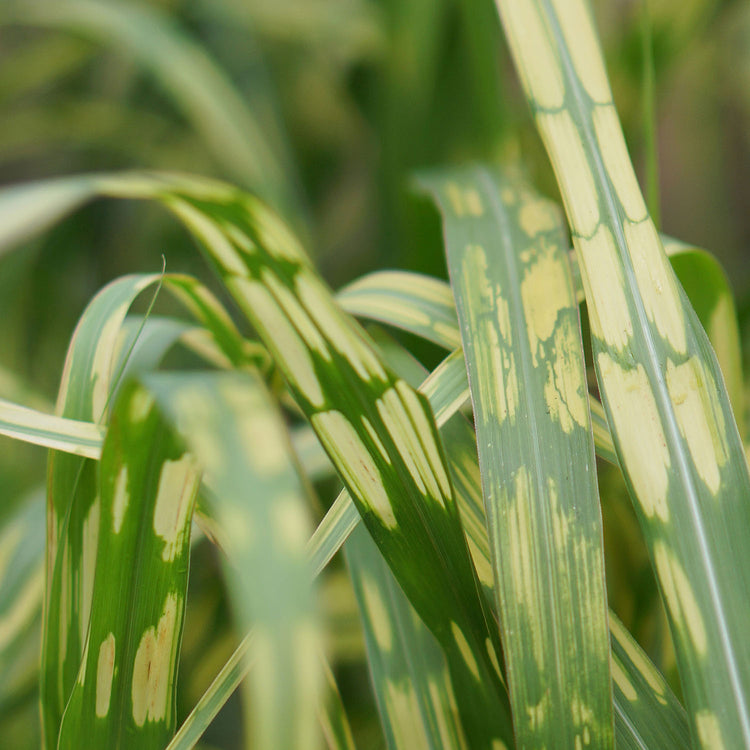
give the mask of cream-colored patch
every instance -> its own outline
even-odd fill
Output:
[[[110,632],[100,645],[97,666],[95,709],[96,716],[102,718],[108,714],[110,702],[112,685],[115,669],[116,647],[114,634]]]
[[[218,224],[201,211],[182,199],[174,199],[170,205],[171,209],[183,220],[188,227],[210,250],[211,256],[217,261],[224,271],[243,276],[247,274],[248,270],[242,258],[227,238]]]
[[[151,409],[154,404],[154,400],[153,396],[143,389],[137,389],[131,397],[129,407],[129,415],[131,422],[136,423],[144,421],[147,417]]]
[[[574,237],[574,242],[579,254],[583,282],[594,334],[600,337],[611,347],[622,349],[628,344],[633,333],[620,262],[611,232],[602,225],[593,237],[587,239]]]
[[[319,329],[334,348],[345,358],[363,380],[370,380],[373,376],[385,381],[387,376],[378,358],[365,341],[359,336],[343,313],[336,306],[330,293],[320,281],[311,274],[298,273],[295,280],[297,294],[308,313],[315,321]]]
[[[363,503],[370,506],[375,514],[384,525],[391,529],[397,528],[397,523],[391,503],[385,490],[381,473],[354,428],[340,412],[332,410],[311,416],[311,422],[327,450],[333,459],[347,484]]]
[[[493,588],[494,582],[492,567],[488,556],[485,551],[480,548],[472,536],[467,536],[467,540],[469,548],[480,582],[485,586],[489,588]]]
[[[284,311],[291,322],[308,346],[326,360],[330,361],[330,353],[323,337],[299,302],[287,286],[282,283],[268,268],[263,270],[263,281],[274,296],[276,301]]]
[[[391,459],[369,420],[365,416],[361,416],[361,420],[368,434],[373,441],[384,460],[390,465],[391,463]]]
[[[614,104],[594,107],[593,122],[597,139],[607,172],[628,218],[632,221],[638,222],[647,218],[647,210],[632,165]]]
[[[534,366],[537,366],[537,357],[540,345],[548,340],[553,334],[560,309],[569,304],[571,297],[567,280],[567,271],[560,259],[550,252],[539,256],[533,264],[526,269],[521,285],[521,294],[530,349]]]
[[[720,469],[727,461],[727,448],[723,415],[720,409],[714,409],[707,391],[715,386],[697,357],[693,356],[682,364],[676,366],[668,358],[666,375],[668,388],[681,433],[687,442],[693,461],[699,474],[712,494],[716,495],[721,485]]]
[[[235,245],[235,246],[249,255],[254,255],[257,251],[257,247],[246,234],[235,225],[229,222],[222,222],[221,226],[224,232],[231,240]]]
[[[581,139],[580,134],[568,112],[562,112],[551,114],[539,112],[536,116],[538,127],[549,150],[555,171],[568,212],[574,234],[587,238],[595,232],[600,216],[598,195],[593,175]],[[521,6],[526,3],[516,3]]]
[[[460,334],[457,326],[452,326],[439,321],[432,324],[432,330],[440,340],[440,344],[446,348],[453,349],[458,348],[461,344]]]
[[[528,729],[533,732],[538,732],[545,724],[547,720],[547,710],[550,702],[549,689],[547,689],[542,697],[536,705],[527,705],[526,709],[528,725]]]
[[[385,652],[390,652],[393,644],[393,636],[387,608],[382,598],[378,585],[366,576],[362,576],[362,588],[367,612],[373,631],[375,639],[380,649]]]
[[[79,631],[81,645],[85,642],[93,597],[93,593],[98,547],[101,502],[97,495],[91,506],[86,518],[83,523],[82,536],[82,549],[80,561],[79,580],[80,591],[79,610]]]
[[[284,373],[315,408],[319,408],[325,403],[321,385],[316,374],[311,355],[302,340],[269,293],[261,283],[238,277],[231,277],[226,284],[238,293],[245,302],[247,311],[265,333],[265,340],[268,347],[281,362]]]
[[[116,477],[112,503],[113,529],[115,534],[119,534],[129,502],[128,481],[128,472],[127,465],[123,464],[120,469]]]
[[[499,739],[492,739],[492,750],[508,750],[507,745]]]
[[[169,594],[166,599],[162,615],[157,625],[146,630],[140,640],[134,662],[131,692],[133,716],[136,726],[143,726],[145,722],[168,721],[170,706],[170,689],[173,682],[172,668],[176,657],[178,628],[181,602],[178,594]]]
[[[11,644],[24,628],[29,626],[34,616],[38,611],[44,588],[44,569],[41,564],[25,583],[23,588],[0,616],[0,652]],[[67,625],[63,626],[63,619],[71,617],[67,606],[68,600],[63,601],[62,596],[67,594],[67,588],[63,580],[60,605],[62,614],[60,626],[61,645],[64,651],[66,645]]]
[[[435,428],[429,422],[424,410],[424,406],[415,392],[402,379],[395,383],[395,388],[410,417],[414,432],[421,446],[420,457],[421,470],[430,484],[434,487],[433,477],[437,480],[438,488],[432,496],[439,501],[452,495],[450,482],[435,438]]]
[[[530,238],[534,238],[538,234],[551,231],[561,225],[561,218],[553,203],[543,200],[534,199],[524,202],[519,211],[518,216],[518,220],[522,229]]]
[[[215,474],[222,470],[226,461],[220,442],[217,438],[220,428],[218,421],[218,415],[210,400],[207,400],[202,389],[193,387],[181,387],[172,397],[178,430],[181,435],[189,436],[190,445],[201,463],[207,474]]]
[[[544,389],[545,399],[551,417],[559,422],[565,433],[570,433],[575,425],[585,427],[588,421],[587,392],[584,380],[584,373],[577,330],[573,326],[568,317],[556,329],[554,337],[554,349],[555,355],[552,366],[548,366],[548,376]]]
[[[200,474],[196,461],[191,454],[185,453],[180,459],[165,461],[161,469],[154,508],[153,523],[154,533],[165,541],[161,559],[167,562],[173,561],[183,550],[187,534],[190,530],[189,515],[198,486]]]
[[[660,335],[678,353],[684,353],[686,349],[686,335],[685,324],[673,271],[662,248],[652,220],[648,219],[640,223],[624,222],[625,237],[639,289],[648,317],[655,325]]]
[[[497,654],[490,638],[488,637],[485,641],[485,647],[490,661],[501,683],[505,684],[505,682],[500,665],[497,658]]]
[[[563,104],[565,89],[552,36],[533,2],[509,2],[499,4],[500,14],[506,26],[506,31],[520,75],[529,96],[535,100],[538,106],[549,109],[558,108]]]
[[[640,649],[619,621],[614,618],[610,618],[610,630],[626,653],[628,658],[640,674],[647,682],[661,704],[666,705],[665,695],[665,684],[662,677],[648,658]]]
[[[447,671],[439,675],[428,677],[428,690],[431,703],[435,709],[435,718],[440,739],[440,746],[446,748],[456,748],[460,750],[468,750],[467,742],[462,729],[459,712],[454,693]]]
[[[681,565],[668,548],[662,541],[656,541],[654,545],[654,559],[659,580],[670,612],[679,629],[683,632],[684,636],[689,638],[696,651],[701,655],[705,655],[707,648],[707,637],[701,611],[693,593],[691,584]]]
[[[251,198],[248,202],[248,212],[252,223],[259,236],[261,246],[273,256],[294,262],[307,260],[303,247],[298,239],[278,216],[264,206],[254,204]]]
[[[446,193],[454,214],[458,217],[470,216],[475,217],[480,217],[485,213],[480,194],[473,188],[469,187],[461,187],[453,182],[448,182],[446,186]]]
[[[113,366],[113,355],[114,345],[119,334],[123,319],[129,308],[129,303],[125,303],[112,313],[102,328],[93,357],[91,368],[91,377],[93,382],[92,397],[92,412],[95,423],[99,421],[102,416],[109,397],[111,370]]]
[[[269,509],[270,520],[274,532],[274,536],[281,544],[287,553],[298,554],[304,550],[309,534],[309,528],[303,506],[298,496],[292,495],[283,495],[275,499]]]
[[[666,523],[670,516],[667,498],[671,460],[654,396],[643,366],[639,364],[636,368],[625,370],[606,353],[599,353],[598,361],[601,380],[614,424],[614,430],[620,445],[623,463],[643,512],[649,518],[656,516]]]
[[[235,415],[239,439],[255,473],[261,476],[275,476],[288,466],[288,457],[287,448],[289,439],[279,415],[275,413],[258,391],[237,380],[224,380],[219,387],[221,395]]]
[[[474,655],[464,634],[455,621],[451,623],[451,630],[458,649],[469,670],[476,680],[480,681],[479,667]]]
[[[629,678],[617,661],[612,660],[611,665],[611,671],[613,680],[628,701],[633,702],[638,701],[638,695],[636,690]]]
[[[430,746],[423,721],[421,709],[412,685],[407,679],[397,683],[390,680],[385,687],[385,698],[388,714],[392,718],[391,723],[397,748],[426,748]]]
[[[696,713],[695,718],[696,727],[701,745],[704,750],[723,750],[726,746],[722,734],[721,727],[716,714],[708,710],[704,710]]]

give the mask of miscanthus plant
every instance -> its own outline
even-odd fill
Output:
[[[420,172],[414,184],[441,212],[450,284],[415,273],[386,271],[365,276],[334,295],[321,279],[283,215],[242,189],[195,175],[142,172],[68,177],[7,188],[0,195],[0,240],[4,249],[54,224],[92,198],[150,201],[171,214],[194,236],[222,285],[218,296],[195,277],[170,272],[123,276],[92,298],[70,342],[54,414],[29,402],[0,401],[0,431],[49,450],[45,510],[33,501],[5,524],[0,541],[0,648],[4,703],[38,679],[44,748],[192,748],[241,683],[248,748],[354,748],[346,713],[329,666],[316,578],[341,549],[358,607],[380,723],[388,748],[711,748],[750,748],[750,482],[741,432],[743,409],[737,326],[727,282],[710,254],[658,235],[634,176],[585,0],[497,0],[498,11],[531,112],[553,165],[565,209],[544,198],[515,170],[476,166]],[[602,514],[615,476],[624,479],[668,620],[682,700],[607,605]],[[191,548],[207,536],[219,551],[239,643],[184,722],[177,722],[176,692],[186,610]],[[386,334],[368,334],[357,319],[402,329],[446,349],[445,359],[429,374]],[[136,297],[176,299],[185,315],[130,314]],[[192,366],[170,371],[160,363],[172,348],[190,351]],[[43,642],[39,670],[28,625],[41,607]],[[254,168],[276,188],[278,175],[259,152]],[[337,481],[341,493],[324,502]]]

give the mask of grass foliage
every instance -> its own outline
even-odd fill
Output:
[[[659,192],[658,84],[704,26],[743,15],[729,3],[641,3],[615,38],[599,5],[615,61],[637,49],[635,64],[614,66],[627,131],[639,134],[649,198],[644,201],[627,148],[591,10],[585,0],[340,2],[191,3],[178,23],[177,3],[9,0],[0,9],[19,76],[0,83],[8,114],[0,141],[0,162],[14,183],[0,191],[0,289],[24,282],[41,313],[24,303],[4,320],[0,402],[5,498],[0,514],[0,744],[7,747],[161,749],[253,747],[263,750],[594,748],[750,748],[750,498],[739,321],[727,275],[712,253],[658,233],[671,205]],[[66,295],[81,304],[73,332],[69,312],[50,313]],[[154,267],[164,249],[162,273],[132,273],[136,266]],[[364,273],[376,262],[408,269]],[[213,277],[192,259],[196,244]],[[39,393],[56,387],[56,404]]]

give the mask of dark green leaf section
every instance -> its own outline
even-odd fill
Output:
[[[577,745],[613,746],[613,728],[601,520],[577,305],[567,262],[567,246],[559,210],[524,187],[478,168],[451,172],[423,180],[442,209],[449,270],[457,306],[472,395],[495,584],[517,740],[521,747],[571,748]]]
[[[183,623],[189,562],[191,514],[200,482],[200,470],[195,460],[161,422],[152,398],[136,384],[123,389],[110,422],[100,461],[100,492],[92,504],[85,533],[95,552],[95,575],[92,584],[90,624],[82,664],[62,721],[58,748],[78,748],[83,737],[95,747],[156,749],[165,745],[174,730],[176,673]],[[112,601],[127,602],[129,606],[112,606]]]
[[[359,527],[349,536],[344,548],[365,634],[368,664],[383,728],[389,750],[410,750],[415,747],[430,750],[450,750],[467,747],[458,717],[458,709],[444,656],[433,636],[421,621],[396,581],[366,529]]]
[[[493,741],[512,741],[504,687],[494,661],[499,648],[498,636],[481,601],[427,400],[384,369],[362,332],[336,306],[295,240],[280,220],[255,200],[230,188],[182,180],[148,185],[200,237],[230,292],[256,328],[344,480],[369,529],[410,600],[438,638],[447,655],[462,716],[474,747],[491,747]]]
[[[291,457],[290,440],[279,412],[259,377],[248,373],[168,374],[144,375],[143,381],[205,471],[204,482],[217,538],[228,559],[225,567],[239,632],[254,630],[249,657],[254,661],[247,704],[251,712],[249,745],[261,749],[313,750],[317,745],[317,700],[320,684],[320,637],[312,586],[312,575],[305,552],[310,526],[303,487]]]

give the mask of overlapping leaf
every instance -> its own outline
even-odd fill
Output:
[[[748,544],[750,476],[717,361],[703,329],[674,276],[645,205],[628,156],[589,11],[584,0],[531,0],[525,3],[497,0],[511,51],[560,186],[581,268],[593,336],[594,354],[600,386],[619,457],[633,497],[669,617],[695,743],[707,748],[750,746],[750,644],[745,635],[750,613],[750,548]]]

